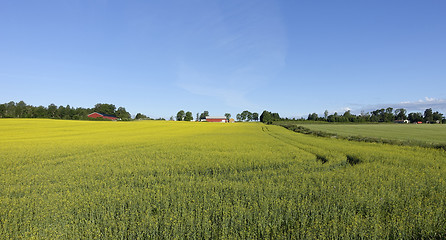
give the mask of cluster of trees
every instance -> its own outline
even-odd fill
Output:
[[[407,114],[407,110],[403,108],[395,109],[389,107],[385,109],[384,108],[375,110],[370,113],[366,113],[362,112],[360,115],[356,115],[352,114],[349,110],[340,115],[336,113],[329,115],[327,109],[324,113],[324,117],[320,117],[315,113],[309,114],[306,120],[318,121],[337,122],[393,122],[397,120],[408,120],[411,122],[427,122],[432,123],[441,122],[445,122],[443,114],[437,111],[433,112],[431,108],[425,110],[424,114],[420,112],[414,112]]]
[[[427,122],[432,123],[439,121],[446,123],[446,118],[445,120],[443,114],[438,112],[438,111],[433,112],[431,108],[424,110],[424,114],[423,116],[420,112],[410,113],[409,112],[408,119],[412,122],[423,121],[423,120]]]
[[[192,121],[193,119],[192,112],[189,111],[185,112],[184,110],[180,110],[177,114],[176,119],[178,121]]]
[[[247,110],[243,111],[243,112],[236,115],[236,120],[239,121],[258,121],[259,119],[259,114],[255,112],[253,113]]]
[[[260,116],[260,121],[264,123],[270,124],[274,121],[278,121],[282,120],[279,115],[278,113],[273,113],[265,110],[265,112],[264,110]]]
[[[13,101],[4,104],[0,104],[0,118],[44,118],[61,119],[84,120],[88,119],[87,116],[93,112],[97,112],[105,114],[113,115],[123,120],[127,120],[131,118],[130,112],[129,114],[124,107],[115,108],[117,107],[112,104],[108,104],[100,103],[96,104],[94,108],[84,108],[80,107],[76,108],[69,106],[71,105],[63,106],[56,106],[55,104],[51,104],[46,107],[44,106],[36,106],[28,105],[23,101],[16,103]]]
[[[116,106],[112,104],[111,104],[97,103],[93,109],[94,113],[95,112],[106,114],[113,115],[124,120],[129,120],[131,119],[131,115],[129,112],[128,113],[124,107],[120,107],[116,108]]]
[[[146,115],[141,113],[137,113],[135,116],[135,120],[151,120],[151,118],[150,118]]]
[[[189,111],[185,112],[184,110],[180,110],[176,115],[175,119],[173,116],[169,119],[171,120],[182,121],[192,121],[194,120],[192,112]],[[204,113],[197,113],[196,116],[195,120],[198,121],[203,120],[201,119],[206,119],[207,116],[209,116],[209,112],[207,111],[202,112]]]
[[[236,120],[239,121],[258,121],[259,119],[259,114],[255,112],[253,113],[247,110],[243,111],[243,112],[236,115]],[[186,112],[184,110],[180,110],[176,115],[175,119],[172,115],[171,120],[182,121],[190,121],[194,120],[192,114],[190,111]],[[208,115],[209,117],[209,112],[205,111],[201,113],[197,113],[196,116],[195,120],[197,121],[201,121],[205,119]],[[232,115],[229,113],[225,113],[224,115],[228,121],[229,121]]]

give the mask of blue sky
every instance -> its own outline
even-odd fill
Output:
[[[152,117],[170,117],[182,109],[196,113],[208,110],[211,115],[222,115],[228,111],[234,116],[244,110],[261,113],[265,109],[287,117],[303,116],[313,112],[322,114],[324,110],[342,112],[350,108],[354,113],[388,107],[403,107],[411,111],[422,111],[428,107],[446,113],[446,1],[440,0],[414,1],[410,0],[380,1],[355,1],[351,0],[329,1],[197,1],[109,1],[105,0],[65,1],[13,1],[5,0],[0,2],[0,103],[23,100],[30,105],[70,105],[76,107],[91,107],[98,103],[110,103],[124,107],[133,114],[140,112]]]

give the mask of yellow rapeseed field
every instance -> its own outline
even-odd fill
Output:
[[[255,123],[237,123],[233,124],[154,121],[108,122],[27,119],[0,119],[0,239],[248,239],[318,239],[351,238],[397,239],[446,238],[446,152],[442,150],[354,142],[316,137],[295,133],[280,127]]]

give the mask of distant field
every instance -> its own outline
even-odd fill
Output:
[[[408,141],[417,141],[429,143],[439,143],[443,144],[446,143],[446,124],[303,124],[301,126],[314,130],[334,133],[343,136],[355,136],[372,137]],[[300,125],[298,122],[296,125]]]
[[[0,119],[0,239],[446,239],[446,151],[436,149],[368,143],[316,137],[292,132],[282,127],[255,123],[236,123],[232,124],[158,121],[105,122],[31,119]],[[388,126],[392,132],[400,126]],[[401,126],[410,129],[425,126]]]

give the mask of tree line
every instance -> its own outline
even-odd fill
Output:
[[[324,113],[324,117],[319,117],[317,113],[312,113],[308,115],[307,119],[297,119],[300,120],[320,121],[333,122],[358,122],[356,123],[365,122],[387,122],[402,121],[407,120],[412,123],[420,122],[431,123],[445,123],[445,118],[444,120],[443,114],[437,111],[433,112],[432,108],[425,109],[424,113],[418,112],[412,112],[408,114],[406,109],[402,108],[394,109],[390,107],[384,109],[384,108],[375,110],[375,111],[365,113],[363,112],[359,115],[352,114],[350,110],[345,111],[344,114],[338,114],[337,112],[329,115],[327,109]]]
[[[247,110],[243,111],[243,112],[236,114],[236,120],[240,122],[243,121],[259,121],[259,114],[255,112],[251,112]],[[194,120],[192,112],[188,111],[186,112],[183,110],[181,110],[177,113],[175,119],[173,116],[169,119],[171,120],[182,121],[192,121]],[[209,111],[205,111],[202,113],[197,113],[196,116],[195,121],[201,121],[205,120],[208,115],[209,117]],[[228,121],[231,119],[232,115],[229,113],[225,113],[224,115]]]
[[[35,106],[29,105],[22,101],[15,103],[13,100],[8,103],[0,104],[0,118],[47,118],[56,119],[79,120],[92,120],[87,117],[90,113],[96,112],[104,114],[113,115],[123,120],[131,120],[131,115],[124,107],[120,107],[116,108],[116,106],[112,104],[100,103],[96,104],[93,108],[71,107],[70,105],[64,106],[56,106],[55,104],[51,104],[47,106]]]
[[[271,123],[275,121],[291,120],[298,121],[314,121],[337,122],[350,122],[354,123],[371,122],[390,122],[407,120],[412,123],[416,122],[439,123],[446,123],[446,120],[443,114],[430,108],[426,109],[424,113],[418,112],[414,112],[408,113],[406,109],[402,108],[395,109],[388,107],[365,113],[363,112],[358,115],[352,114],[349,109],[342,114],[335,113],[330,115],[326,109],[324,115],[320,116],[315,113],[310,113],[307,118],[294,119],[281,118],[279,114],[264,110],[260,116],[258,113],[246,110],[240,113],[236,114],[236,121],[260,121],[264,123]],[[71,107],[70,105],[64,106],[56,106],[54,103],[47,106],[36,106],[28,105],[23,101],[17,102],[11,101],[8,103],[0,104],[0,118],[50,118],[54,119],[91,120],[87,116],[93,112],[96,112],[104,114],[113,115],[123,120],[131,120],[131,114],[123,107],[117,107],[113,104],[101,103],[97,103],[93,108]],[[194,121],[192,112],[188,111],[180,110],[175,117],[171,116],[170,120],[185,121]],[[209,115],[209,111],[205,111],[196,115],[195,121],[200,121],[205,119]],[[137,113],[135,117],[136,120],[143,119],[152,119],[143,114]],[[229,113],[224,113],[225,117],[230,120],[232,115]],[[164,120],[162,117],[156,120]]]

